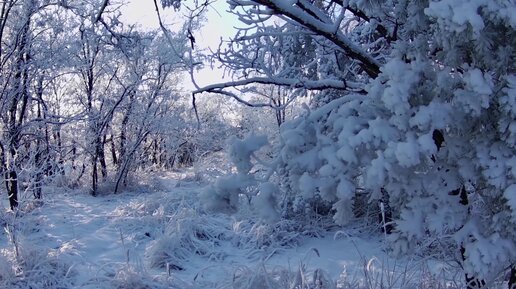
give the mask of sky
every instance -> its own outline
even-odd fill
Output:
[[[227,39],[234,35],[235,31],[234,27],[239,24],[235,16],[227,12],[229,7],[225,0],[218,0],[209,7],[206,17],[207,21],[203,28],[199,31],[194,32],[198,49],[202,49],[211,47],[213,50],[217,48],[221,38]],[[159,23],[154,6],[153,0],[127,0],[127,4],[121,9],[123,22],[128,23],[141,25],[143,29],[155,29],[159,28]],[[196,79],[199,85],[202,86],[223,81],[222,70],[206,68],[196,74]],[[176,24],[180,24],[181,20],[178,16],[180,12],[176,12],[170,8],[162,10],[160,4],[160,12],[163,22],[172,27]],[[193,85],[189,81],[189,79],[184,79],[188,82],[183,86],[187,89],[193,89]]]

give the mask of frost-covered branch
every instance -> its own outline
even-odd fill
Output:
[[[377,77],[380,71],[380,63],[358,45],[349,40],[327,16],[321,16],[320,9],[305,1],[296,1],[293,6],[290,1],[270,0],[263,0],[247,1],[233,0],[229,2],[242,7],[259,4],[268,8],[269,10],[263,13],[282,15],[309,29],[314,33],[327,39],[344,51],[348,57],[359,61],[360,65],[369,76],[373,78]]]
[[[279,105],[273,102],[265,103],[255,103],[247,101],[240,97],[236,94],[225,89],[231,88],[235,88],[252,84],[263,84],[287,87],[291,89],[300,89],[320,91],[328,89],[341,90],[346,90],[350,91],[354,90],[361,91],[360,84],[353,82],[347,82],[343,80],[326,79],[322,80],[305,80],[282,78],[252,77],[247,79],[214,84],[203,87],[193,91],[193,96],[202,93],[214,93],[228,96],[247,106],[254,107],[268,107],[279,110],[283,109],[289,105],[293,101],[294,97],[289,99],[286,103]]]
[[[328,89],[347,90],[360,89],[360,84],[353,82],[348,82],[345,80],[328,79],[316,80],[308,80],[285,78],[277,77],[279,78],[259,77],[252,77],[246,79],[226,82],[209,85],[198,89],[193,92],[195,94],[206,92],[216,92],[225,88],[243,86],[256,83],[286,86],[292,88],[302,88],[308,90],[321,90]]]
[[[396,41],[397,37],[396,32],[396,28],[398,27],[395,27],[394,32],[391,34],[388,29],[373,17],[369,17],[365,12],[355,7],[351,7],[348,2],[348,5],[345,5],[344,0],[334,0],[333,2],[337,3],[338,4],[344,9],[350,12],[355,16],[365,21],[370,22],[375,21],[375,30],[389,41]]]
[[[101,20],[102,16],[103,13],[106,8],[109,4],[109,0],[104,0],[98,13],[95,19],[95,22],[97,22]]]
[[[272,103],[256,103],[248,101],[240,97],[236,94],[232,92],[221,89],[214,89],[211,91],[205,91],[207,92],[219,94],[224,95],[230,97],[234,99],[240,103],[250,107],[260,108],[265,107],[267,107],[279,110],[284,109],[291,101],[288,102],[284,105],[279,106],[275,105]],[[193,105],[196,106],[195,95],[194,93],[193,96]]]

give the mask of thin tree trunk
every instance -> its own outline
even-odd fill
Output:
[[[62,144],[61,131],[61,125],[58,125],[56,129],[55,136],[57,142],[58,158],[59,156],[58,163],[58,168],[62,176],[65,176],[64,163],[63,148]],[[46,144],[47,142],[47,149],[46,153],[48,157],[48,155],[50,150],[50,144],[48,136],[48,129],[46,129],[47,133]]]
[[[76,169],[76,165],[75,161],[77,157],[77,150],[75,141],[72,141],[72,147],[71,151],[72,155],[71,160],[71,164],[72,170],[74,170]],[[84,163],[83,164],[84,166]]]
[[[129,170],[131,163],[133,160],[133,155],[134,155],[141,144],[147,136],[149,132],[144,132],[142,136],[137,140],[135,142],[131,150],[125,155],[121,165],[119,169],[117,178],[114,191],[116,195],[117,191],[118,192],[120,185],[121,182],[125,185],[126,180]]]
[[[117,166],[119,165],[119,161],[117,156],[115,140],[114,141],[114,136],[112,133],[111,138],[110,147],[111,151],[112,163],[113,165]]]
[[[103,142],[106,138],[96,137],[94,145],[94,149],[91,162],[92,168],[92,186],[91,195],[96,196],[98,192],[98,165],[100,165],[101,175],[104,181],[107,176],[107,168],[105,159]]]
[[[42,170],[43,170],[42,166],[43,166],[42,158],[41,153],[42,155],[41,148],[41,144],[39,140],[38,139],[36,146],[36,153],[35,157],[36,173],[34,183],[34,188],[33,195],[35,199],[41,199],[42,197],[42,186],[41,188],[43,181],[43,174]]]
[[[16,170],[12,169],[8,169],[8,170],[5,174],[6,182],[6,186],[8,197],[9,202],[11,210],[13,210],[18,207],[18,178]]]
[[[18,129],[16,122],[16,116],[17,106],[16,95],[14,95],[11,104],[8,114],[8,127],[9,127],[7,135],[8,144],[6,160],[6,169],[5,176],[6,188],[8,196],[10,207],[13,211],[18,205],[18,177],[16,169],[16,148],[18,147],[18,143],[17,139],[19,138]]]
[[[152,164],[154,165],[158,165],[158,144],[157,139],[153,139],[155,140],[152,140]]]
[[[43,181],[43,172],[42,151],[41,137],[37,136],[36,142],[35,165],[35,170],[36,170],[34,182],[34,189],[33,194],[35,199],[41,199],[42,195],[42,190],[41,185]],[[41,118],[41,105],[42,104],[38,103],[37,108],[37,116],[40,120]],[[39,90],[38,92],[38,97],[42,97],[39,94]],[[37,129],[41,131],[41,128]]]
[[[98,178],[97,167],[97,158],[95,153],[92,157],[91,166],[92,164],[92,179],[91,194],[92,196],[96,196],[97,194]]]
[[[102,180],[105,181],[107,177],[107,165],[105,157],[105,147],[106,137],[105,135],[101,138],[99,138],[98,151],[98,156],[100,167],[101,165],[101,170]]]
[[[119,161],[120,161],[119,165],[120,167],[122,161],[125,157],[126,153],[127,139],[127,128],[129,121],[130,116],[132,111],[132,107],[134,102],[134,93],[130,93],[129,96],[129,102],[128,106],[121,123],[120,136],[120,156]]]

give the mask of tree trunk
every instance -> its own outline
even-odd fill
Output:
[[[157,165],[158,163],[158,148],[159,150],[157,139],[153,139],[155,140],[152,140],[152,165]]]
[[[61,125],[59,124],[55,130],[55,137],[57,144],[58,158],[58,169],[62,176],[66,175],[65,174],[64,165],[64,157],[62,141],[61,134]],[[48,157],[50,150],[50,141],[48,135],[48,129],[46,129],[46,154]],[[51,165],[47,165],[48,168]],[[75,152],[75,147],[74,150]],[[72,161],[73,163],[73,158]]]
[[[17,99],[18,95],[14,95],[11,101],[11,105],[8,114],[8,124],[7,137],[8,143],[6,163],[5,167],[6,167],[5,177],[6,187],[10,207],[13,211],[18,205],[18,177],[16,167],[16,151],[18,147],[18,140],[19,136],[18,127],[16,121],[17,106],[18,102]],[[21,87],[16,87],[19,89]]]
[[[17,159],[17,151],[20,145],[22,132],[21,131],[24,123],[29,100],[29,93],[28,88],[29,84],[28,65],[30,55],[29,30],[32,13],[32,2],[24,7],[24,14],[20,34],[17,44],[16,57],[14,67],[15,72],[12,87],[12,93],[8,95],[8,102],[7,121],[5,138],[7,142],[5,166],[6,167],[5,178],[6,186],[10,207],[13,211],[18,205],[18,194],[19,190],[18,186]]]
[[[42,151],[41,136],[37,136],[36,142],[36,146],[35,161],[34,160],[35,168],[36,172],[34,178],[34,187],[33,194],[35,199],[41,199],[42,195],[42,191],[41,186],[43,178],[43,172]],[[37,117],[41,119],[41,104],[38,103],[37,108]],[[37,129],[41,132],[41,128]],[[38,92],[38,97],[40,97],[39,93]]]
[[[136,153],[138,148],[139,148],[146,138],[148,134],[148,132],[144,132],[140,131],[139,133],[140,137],[136,140],[135,141],[132,147],[128,152],[123,158],[121,161],[121,165],[119,168],[114,192],[117,193],[120,187],[121,183],[124,185],[126,184],[127,174],[128,176],[129,169],[134,159],[133,158],[134,154]]]
[[[116,166],[120,165],[119,164],[119,161],[116,150],[116,146],[114,138],[114,136],[112,133],[111,138],[110,147],[112,160],[112,164]]]
[[[34,188],[33,195],[35,199],[41,199],[42,197],[42,186],[41,188],[43,181],[43,174],[42,170],[43,170],[42,166],[43,166],[42,158],[41,154],[40,141],[38,141],[36,146],[38,147],[36,149],[37,151],[35,156],[36,172],[34,183]]]
[[[105,135],[101,138],[99,138],[98,148],[98,151],[97,149],[99,163],[101,167],[101,170],[102,180],[105,181],[107,177],[107,165],[105,157],[105,150],[104,148],[106,140],[106,136]]]
[[[72,146],[71,151],[72,155],[71,160],[71,164],[72,170],[74,170],[76,169],[76,165],[75,161],[77,157],[77,150],[75,141],[72,141]],[[84,163],[83,164],[84,166]]]
[[[6,171],[6,187],[8,195],[8,198],[11,210],[14,210],[18,205],[18,183],[17,174],[16,170],[10,170]]]
[[[97,194],[98,178],[97,165],[97,158],[95,153],[93,157],[92,155],[91,166],[92,164],[92,181],[91,194],[92,196],[96,196]]]
[[[121,166],[122,161],[125,157],[126,153],[127,139],[127,128],[129,121],[130,116],[132,111],[132,107],[134,102],[134,93],[130,93],[129,96],[129,102],[128,106],[121,123],[120,136],[120,141],[119,166]]]

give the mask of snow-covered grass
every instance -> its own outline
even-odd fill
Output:
[[[11,248],[5,248],[0,251],[0,288],[18,288],[22,289],[29,288],[69,288],[73,287],[73,281],[76,274],[73,264],[73,256],[76,252],[73,244],[65,243],[58,248],[54,249],[39,246],[30,243],[22,238],[18,238],[11,241]]]
[[[185,263],[194,255],[205,257],[211,260],[222,260],[225,255],[224,251],[220,248],[220,242],[228,241],[231,237],[225,225],[215,218],[200,215],[192,208],[181,208],[173,214],[163,228],[163,235],[150,242],[146,250],[146,259],[151,267],[169,268],[175,270],[185,270]]]
[[[326,230],[321,220],[314,220],[310,226],[296,221],[264,222],[247,210],[234,215],[207,213],[203,211],[198,198],[202,186],[193,171],[145,176],[141,186],[117,195],[107,194],[94,198],[80,191],[57,192],[46,197],[42,205],[25,204],[19,214],[3,211],[0,219],[6,231],[0,236],[0,288],[131,288],[160,289],[164,288],[303,289],[378,289],[383,288],[414,289],[460,288],[462,277],[452,267],[423,260],[395,260],[387,256],[383,248],[383,235],[364,234],[351,227],[344,231]]]
[[[376,289],[456,289],[465,287],[457,278],[447,279],[442,275],[431,273],[425,262],[418,263],[392,264],[379,262],[376,258],[372,258],[360,266],[361,271],[350,274],[344,269],[339,276],[332,276],[325,268],[311,267],[308,263],[300,262],[294,266],[268,266],[264,261],[252,266],[243,265],[235,269],[231,277],[224,280],[219,284],[220,288],[245,289],[243,288],[264,289]]]

